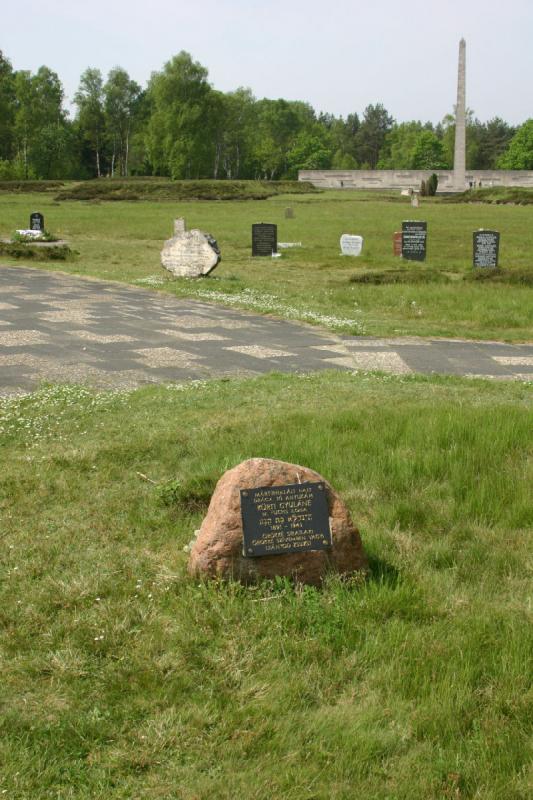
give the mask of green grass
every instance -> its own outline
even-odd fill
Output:
[[[352,800],[355,796],[381,800],[525,800],[530,797],[531,667],[532,638],[529,564],[532,522],[531,389],[521,384],[334,373],[318,376],[262,378],[144,389],[133,393],[95,394],[77,387],[48,388],[20,400],[0,400],[0,792],[9,799],[182,800]],[[366,582],[329,580],[324,590],[296,589],[284,581],[246,589],[231,583],[202,583],[187,577],[185,548],[199,524],[217,479],[226,469],[251,456],[267,456],[309,465],[332,482],[349,506],[370,559],[371,573]]]
[[[261,201],[170,201],[97,203],[66,201],[58,204],[48,195],[0,195],[0,236],[9,236],[26,222],[31,211],[42,210],[47,228],[68,241],[80,257],[60,267],[72,273],[152,286],[179,296],[197,297],[315,323],[340,331],[373,335],[414,335],[521,341],[532,339],[533,304],[530,290],[525,284],[533,272],[533,206],[444,204],[439,198],[423,201],[420,209],[412,209],[405,197],[404,204],[366,192],[330,192],[314,195],[283,195]],[[161,243],[172,234],[174,217],[184,216],[189,227],[199,227],[212,233],[220,244],[223,260],[211,276],[202,280],[170,279],[160,265]],[[472,232],[480,227],[501,230],[500,261],[508,282],[463,280],[472,274]],[[402,219],[414,217],[428,221],[428,262],[406,266],[392,254],[392,233],[401,228]],[[251,258],[251,224],[262,221],[277,223],[279,242],[301,242],[303,247],[283,251],[282,259]],[[344,232],[360,233],[366,238],[362,256],[356,259],[340,256],[339,237]],[[351,283],[353,277],[364,279],[367,273],[387,273],[405,269],[414,278],[409,282]],[[415,274],[442,274],[443,282],[417,281]],[[295,219],[284,219],[284,208],[293,206]],[[526,281],[512,282],[516,275],[526,276]]]

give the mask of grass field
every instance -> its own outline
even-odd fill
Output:
[[[42,210],[48,230],[69,240],[79,255],[75,261],[48,266],[76,273],[150,286],[182,296],[198,297],[290,318],[300,319],[345,332],[374,335],[416,335],[523,341],[532,339],[533,307],[531,288],[533,277],[533,206],[450,204],[439,199],[425,200],[419,209],[412,209],[407,198],[370,192],[330,192],[314,195],[284,195],[260,201],[227,201],[57,202],[50,193],[34,195],[0,193],[0,236],[7,236],[27,223],[31,210]],[[163,240],[171,235],[175,216],[185,216],[189,227],[200,227],[217,237],[224,260],[210,277],[200,280],[168,280],[158,261]],[[501,230],[501,274],[496,282],[463,280],[472,275],[472,232],[480,227]],[[428,221],[428,261],[422,265],[411,263],[408,267],[392,255],[392,234],[409,217]],[[251,224],[262,220],[277,223],[279,242],[301,242],[303,247],[284,251],[281,259],[251,259]],[[362,257],[355,259],[340,256],[339,237],[344,232],[360,233],[366,238]],[[289,205],[295,210],[295,219],[284,219],[284,209]],[[408,275],[399,284],[392,273],[400,269]],[[366,276],[366,283],[354,283],[349,279]],[[529,281],[529,286],[513,283],[513,279]],[[3,257],[2,263],[23,263]]]
[[[95,394],[77,387],[50,387],[21,400],[0,400],[0,796],[15,800],[131,800],[234,800],[352,800],[355,796],[376,800],[525,800],[531,796],[532,634],[529,566],[532,522],[531,389],[521,384],[333,373],[317,376],[259,378],[144,389],[133,393]],[[201,584],[187,576],[185,547],[203,516],[216,481],[226,469],[252,455],[305,463],[322,473],[340,491],[358,525],[372,566],[369,579],[342,583],[332,578],[323,590],[295,589],[285,582],[242,588],[234,584]]]
[[[533,482],[531,386],[519,383],[332,373],[204,382],[126,392],[95,393],[77,386],[51,386],[24,398],[0,401],[0,795],[11,800],[350,800],[530,800],[533,780],[532,763],[531,486]],[[75,260],[34,266],[120,281],[315,323],[334,330],[375,335],[429,335],[518,341],[532,339],[531,286],[532,273],[533,206],[457,204],[428,199],[417,212],[395,194],[345,193],[275,197],[259,201],[56,201],[52,185],[42,194],[0,193],[0,237],[26,226],[31,211],[42,210],[48,230],[68,239],[79,255]],[[202,583],[187,577],[185,549],[205,514],[214,486],[225,470],[251,456],[266,456],[309,465],[329,479],[350,507],[371,564],[369,577],[342,582],[332,576],[320,591],[281,581],[247,588],[231,583]],[[200,281],[166,280],[158,254],[176,215],[216,235],[224,260],[211,277]],[[392,256],[392,232],[412,216],[429,221],[429,251],[426,265],[406,265]],[[500,229],[502,274],[483,281],[471,281],[471,236],[478,227]],[[250,227],[257,220],[278,223],[278,240],[303,242],[276,260],[250,258]],[[343,232],[362,233],[366,242],[360,259],[341,258],[338,239]],[[33,263],[1,257],[2,264]],[[296,219],[283,217],[290,204]]]

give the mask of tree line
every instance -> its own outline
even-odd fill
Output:
[[[141,175],[167,176],[176,179],[295,179],[299,169],[447,169],[453,165],[454,117],[448,114],[438,125],[421,121],[396,122],[381,103],[371,104],[362,112],[338,117],[328,113],[317,113],[307,102],[255,98],[250,89],[242,88],[225,94],[210,85],[207,70],[184,51],[175,56],[158,72],[153,73],[145,89],[131,79],[126,70],[116,66],[105,78],[98,68],[85,69],[74,97],[75,113],[71,119],[64,108],[64,90],[58,74],[44,65],[35,72],[15,70],[0,50],[0,179],[59,179]],[[497,117],[482,123],[470,111],[467,126],[467,169],[533,169],[533,119],[516,128]]]

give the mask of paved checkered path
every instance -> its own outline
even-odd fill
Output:
[[[394,374],[433,373],[533,381],[533,344],[513,345],[491,342],[411,338],[394,339],[340,336],[305,325],[272,318],[123,285],[23,267],[0,267],[0,395],[16,395],[34,390],[43,382],[87,383],[100,388],[134,388],[143,384],[177,382],[223,376],[252,375],[273,371],[302,372],[330,369],[373,371],[378,370]]]

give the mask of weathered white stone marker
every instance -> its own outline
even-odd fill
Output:
[[[363,245],[363,237],[357,235],[343,234],[340,239],[341,255],[359,256],[361,253]]]
[[[209,234],[196,229],[187,232],[184,218],[177,218],[174,224],[174,236],[165,242],[161,254],[161,265],[177,277],[199,277],[207,275],[217,266],[221,259],[220,252],[216,240]]]

